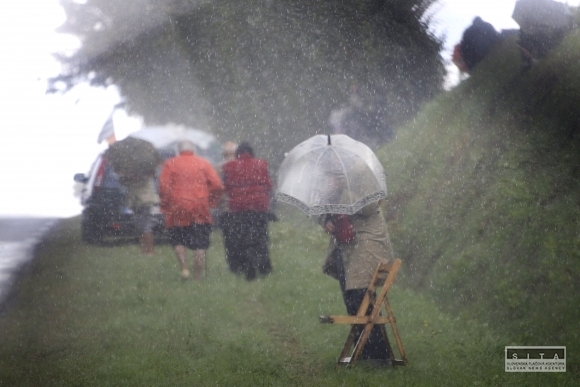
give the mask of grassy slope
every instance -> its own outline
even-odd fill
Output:
[[[259,386],[392,386],[427,386],[506,385],[515,381],[523,385],[574,385],[577,381],[573,374],[507,374],[503,372],[503,346],[511,343],[475,320],[445,314],[423,296],[395,286],[391,299],[410,364],[396,370],[369,369],[361,365],[352,369],[337,368],[335,361],[347,333],[347,327],[318,324],[319,314],[343,314],[343,307],[336,282],[320,273],[319,267],[326,246],[326,236],[305,219],[282,215],[282,221],[271,226],[272,254],[275,273],[267,279],[249,283],[229,273],[226,268],[219,233],[214,234],[212,247],[209,251],[209,280],[202,283],[179,281],[177,265],[169,246],[159,246],[154,257],[140,257],[136,244],[111,247],[87,247],[79,241],[78,218],[65,220],[42,244],[31,270],[19,283],[17,302],[0,319],[0,386]]]
[[[579,206],[580,188],[580,76],[577,65],[580,61],[580,32],[576,31],[548,58],[526,73],[521,72],[515,38],[507,38],[461,86],[431,102],[412,123],[398,132],[397,139],[382,150],[380,155],[389,175],[390,189],[389,220],[395,247],[406,264],[407,273],[406,284],[430,294],[448,311],[475,315],[509,334],[519,345],[567,345],[576,368],[580,360],[574,355],[580,348],[577,326],[580,319],[580,210]]]
[[[206,283],[180,282],[174,256],[167,246],[160,247],[153,258],[140,257],[137,246],[89,247],[79,242],[78,219],[67,220],[45,241],[29,274],[18,283],[18,302],[0,318],[0,386],[215,385],[331,386],[340,385],[396,386],[467,385],[576,385],[579,341],[576,328],[579,315],[579,168],[578,136],[570,133],[579,123],[577,108],[580,104],[580,79],[575,66],[580,62],[580,36],[576,32],[548,59],[529,72],[521,75],[514,41],[506,41],[467,82],[433,102],[379,154],[386,167],[390,185],[389,220],[395,248],[406,264],[399,282],[408,288],[395,287],[391,300],[411,365],[396,371],[335,368],[334,363],[348,328],[318,324],[317,315],[343,312],[337,284],[319,273],[326,237],[309,223],[287,217],[272,226],[272,253],[276,274],[251,284],[228,274],[218,233],[209,256],[210,278]],[[568,374],[504,374],[503,369],[503,346],[525,344],[568,345]],[[444,311],[440,310],[424,293],[434,296]]]

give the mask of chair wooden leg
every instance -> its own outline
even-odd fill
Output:
[[[388,298],[385,297],[384,300],[385,307],[387,311],[388,317],[390,321],[391,328],[393,332],[401,358],[403,365],[407,365],[407,360],[403,345],[396,325],[396,321],[389,303]]]
[[[354,348],[352,357],[351,361],[354,362],[358,360],[358,358],[362,352],[363,349],[367,342],[374,324],[366,324],[357,341]]]
[[[339,357],[338,364],[349,364],[352,360],[352,356],[349,355],[356,339],[357,333],[356,325],[352,325],[349,334],[341,352]]]

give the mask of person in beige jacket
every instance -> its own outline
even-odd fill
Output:
[[[141,234],[140,236],[141,252],[145,255],[150,255],[154,253],[154,239],[153,228],[155,223],[155,219],[152,213],[152,208],[159,204],[159,197],[157,193],[153,176],[126,176],[120,175],[120,183],[127,188],[127,204],[132,210],[134,214],[135,226]]]
[[[336,217],[327,214],[319,217],[319,223],[331,237],[327,256],[323,265],[323,273],[337,279],[339,282],[348,315],[356,315],[378,264],[381,259],[393,260],[393,253],[385,219],[381,210],[380,202],[374,202],[367,205],[353,215],[348,216],[354,235],[353,239],[347,242],[342,242],[336,237],[338,234]],[[360,358],[362,360],[370,360],[386,365],[389,358],[388,350],[378,325],[375,324]]]
[[[380,203],[376,202],[364,207],[354,215],[349,216],[355,235],[354,240],[349,243],[341,243],[334,237],[330,240],[327,257],[323,267],[324,273],[338,279],[337,261],[333,256],[333,250],[340,249],[342,257],[342,262],[344,269],[344,286],[346,290],[367,288],[378,264],[381,259],[393,260],[392,248],[385,220],[380,207]],[[324,220],[323,226],[326,232],[332,235],[335,231],[333,222],[331,218]]]

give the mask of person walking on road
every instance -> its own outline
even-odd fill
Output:
[[[194,256],[194,279],[199,280],[204,277],[206,251],[210,244],[210,237],[212,226],[212,218],[209,210],[216,207],[224,190],[223,184],[218,174],[209,161],[195,155],[195,144],[188,140],[178,143],[178,149],[179,155],[168,160],[163,164],[159,181],[160,206],[165,218],[165,225],[168,230],[170,240],[174,248],[179,263],[181,267],[181,275],[183,279],[188,279],[190,275],[187,263],[187,249],[193,250]]]

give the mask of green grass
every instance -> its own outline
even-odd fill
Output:
[[[271,250],[274,272],[270,277],[249,283],[227,271],[220,233],[214,233],[208,256],[209,277],[205,282],[180,281],[177,262],[169,246],[158,246],[154,257],[141,257],[137,245],[130,244],[111,247],[86,246],[79,241],[79,218],[64,219],[39,247],[36,259],[18,283],[16,299],[0,318],[0,386],[357,386],[439,386],[574,385],[578,382],[574,374],[505,374],[503,368],[503,346],[516,344],[478,321],[444,313],[428,297],[394,286],[390,299],[409,361],[409,366],[395,369],[375,369],[360,365],[347,369],[336,365],[336,359],[348,332],[348,327],[319,324],[318,316],[324,314],[345,314],[337,282],[319,272],[327,241],[324,233],[296,211],[283,210],[280,222],[271,224]]]

